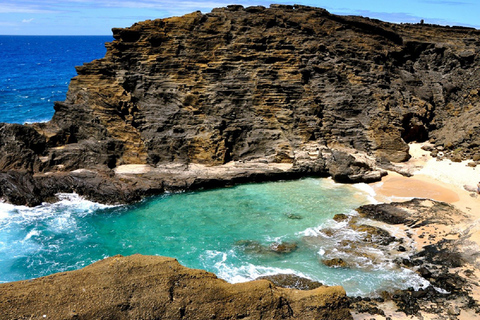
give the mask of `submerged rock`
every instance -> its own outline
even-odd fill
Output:
[[[329,267],[335,267],[344,268],[348,268],[348,266],[346,262],[343,259],[339,258],[335,258],[331,259],[323,259],[322,262],[325,265]]]
[[[298,248],[298,245],[295,243],[282,242],[280,243],[275,242],[269,246],[269,249],[277,253],[290,253],[294,251]]]
[[[333,218],[334,221],[339,222],[340,222],[348,220],[348,216],[344,214],[336,214]]]
[[[241,247],[246,253],[263,254],[273,254],[271,253],[280,254],[287,254],[295,251],[298,247],[297,243],[281,242],[275,242],[269,245],[264,245],[257,241],[249,240],[240,240],[235,243],[235,245]]]
[[[428,281],[429,285],[424,284],[419,288],[410,288],[382,293],[383,302],[373,300],[367,303],[351,303],[356,316],[368,318],[368,314],[377,314],[376,310],[385,308],[385,315],[389,309],[388,303],[393,302],[396,308],[407,315],[419,318],[442,318],[449,319],[456,316],[460,313],[467,318],[475,318],[480,311],[480,305],[476,294],[479,289],[478,278],[473,275],[472,269],[479,265],[478,246],[470,240],[471,230],[462,233],[457,230],[459,222],[469,222],[470,217],[452,206],[446,203],[423,199],[414,199],[410,201],[386,204],[368,205],[359,208],[360,220],[366,218],[375,220],[394,225],[401,225],[407,237],[404,242],[412,241],[408,237],[423,243],[423,245],[406,246],[403,242],[402,250],[398,250],[398,254],[392,251],[397,266],[404,268],[409,268]],[[444,238],[447,234],[451,239]]]
[[[351,226],[353,230],[365,234],[362,240],[366,242],[370,242],[375,244],[379,244],[385,246],[397,240],[395,237],[391,236],[389,232],[379,227],[364,224],[358,225],[353,223]]]
[[[286,215],[288,219],[296,220],[300,220],[304,218],[301,215],[293,213],[287,213]]]

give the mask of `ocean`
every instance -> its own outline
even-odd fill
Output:
[[[76,75],[75,66],[81,65],[86,62],[101,58],[106,54],[105,42],[112,41],[112,36],[0,36],[0,111],[0,122],[14,123],[41,122],[50,120],[54,113],[53,102],[65,100],[70,79]]]
[[[296,274],[330,285],[342,285],[349,295],[370,295],[392,288],[404,289],[426,285],[425,281],[413,272],[390,262],[371,264],[358,260],[356,268],[330,268],[320,263],[323,257],[334,251],[340,239],[315,240],[323,228],[340,229],[344,226],[331,218],[338,213],[356,215],[355,208],[372,201],[368,185],[345,185],[334,183],[331,179],[307,178],[302,180],[249,184],[229,188],[170,194],[153,197],[132,205],[108,206],[88,201],[75,194],[60,194],[60,202],[29,208],[0,202],[0,282],[18,281],[81,268],[103,258],[119,254],[128,255],[136,253],[175,257],[185,266],[214,272],[221,278],[233,283],[251,280],[259,276],[280,273]],[[75,66],[102,57],[105,53],[104,43],[112,37],[66,37],[0,36],[0,82],[1,122],[19,123],[47,121],[53,116],[53,101],[65,99],[69,81],[75,74]],[[282,243],[292,245],[296,249],[291,252],[279,253],[271,249]],[[346,241],[359,235],[339,232]],[[369,252],[369,256],[376,255],[379,261],[385,260],[381,252]]]

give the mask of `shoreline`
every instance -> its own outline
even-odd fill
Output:
[[[476,184],[480,179],[480,168],[467,166],[468,162],[455,163],[448,160],[439,160],[431,157],[429,153],[421,149],[423,144],[410,144],[411,159],[404,163],[395,164],[396,168],[403,172],[409,172],[412,177],[407,177],[391,171],[382,181],[369,184],[374,192],[373,197],[377,203],[406,202],[414,198],[424,198],[448,203],[460,212],[460,216],[453,214],[447,217],[451,223],[432,220],[418,227],[410,227],[406,225],[396,225],[409,235],[417,252],[425,252],[432,249],[426,248],[445,248],[445,244],[451,243],[462,257],[459,261],[463,261],[463,265],[444,267],[453,275],[461,275],[465,282],[466,291],[473,301],[480,301],[480,286],[477,281],[480,277],[480,268],[475,258],[480,249],[480,196],[475,192],[469,190],[476,190]],[[454,319],[466,320],[479,318],[479,314],[471,309],[465,309],[461,295],[456,296],[452,292],[452,296],[444,309],[440,309]],[[390,304],[387,301],[376,306],[395,319],[412,319],[412,315],[398,313],[398,305]],[[415,318],[420,314],[422,319],[438,319],[438,314],[429,309],[428,303],[420,308]],[[371,314],[354,311],[352,316],[356,320],[371,319]],[[387,319],[381,315],[378,319]],[[469,186],[467,191],[464,186]]]
[[[378,195],[376,199],[381,202],[389,202],[403,198],[422,197],[449,203],[461,210],[467,212],[474,211],[474,209],[480,209],[480,202],[476,193],[466,190],[463,186],[469,186],[469,189],[476,189],[476,185],[480,179],[480,168],[467,166],[468,161],[455,163],[449,160],[439,160],[430,156],[429,152],[421,149],[424,144],[416,143],[410,145],[411,160],[396,165],[403,170],[411,173],[412,177],[406,177],[394,172],[391,172],[379,182],[371,184],[372,188],[376,191]]]
[[[455,217],[455,223],[449,224],[444,224],[440,221],[426,219],[426,224],[416,228],[408,224],[394,224],[401,230],[400,237],[405,236],[405,243],[401,242],[411,252],[420,252],[428,245],[438,245],[443,239],[456,241],[463,244],[464,238],[475,242],[475,248],[480,247],[480,199],[477,194],[458,187],[466,181],[476,179],[476,168],[466,167],[464,175],[459,175],[457,169],[452,170],[452,174],[448,175],[444,170],[446,166],[454,168],[465,164],[451,163],[447,160],[439,161],[429,156],[428,152],[421,150],[419,144],[414,144],[412,148],[412,157],[407,163],[394,164],[401,171],[411,172],[413,177],[406,177],[392,171],[380,181],[368,184],[369,189],[375,191],[370,194],[376,204],[407,201],[413,198],[426,198],[443,202],[449,203],[464,214]],[[392,298],[395,292],[402,292],[399,294],[407,295],[410,289],[392,292],[392,296],[377,304],[375,308],[382,311],[386,316],[382,318],[379,314],[377,319],[385,319],[389,317],[397,319],[412,319],[410,315],[399,312],[398,300]],[[116,170],[116,174],[128,177],[132,175],[144,175],[151,174],[156,169],[140,165],[122,166]],[[371,319],[373,314],[360,312],[362,303],[371,303],[374,299],[366,296],[364,300],[358,301],[357,297],[348,296],[352,304],[360,306],[350,309],[355,320]],[[438,293],[437,300],[448,301],[442,303],[448,306],[463,306],[461,298],[452,293],[452,299],[442,298]],[[476,316],[471,309],[465,310],[460,308],[461,316],[455,319],[471,319]],[[429,316],[430,312],[424,306],[434,300],[425,300],[419,313],[426,319],[436,319]],[[480,269],[476,265],[468,278],[472,277],[480,278]],[[454,273],[459,271],[465,274],[472,265],[464,268],[448,267]],[[474,290],[469,294],[476,301],[480,301],[480,290]],[[189,169],[203,173],[203,166],[193,166]],[[283,164],[278,167],[277,171],[289,169],[288,165]],[[230,171],[236,168],[230,163],[224,170]],[[375,226],[382,228],[382,221],[378,220]],[[363,226],[361,221],[358,225],[353,224],[354,228]],[[417,292],[421,294],[427,292],[420,288]],[[447,307],[443,307],[442,312],[449,312]],[[418,271],[414,265],[411,270]],[[443,175],[434,175],[438,171]],[[409,243],[413,243],[412,248],[409,248]],[[76,173],[85,173],[83,170]]]
[[[406,177],[394,172],[389,171],[389,174],[380,181],[370,184],[375,193],[374,199],[380,203],[400,202],[407,201],[413,198],[425,198],[445,202],[452,205],[469,216],[468,223],[458,221],[454,228],[460,231],[466,231],[467,229],[470,234],[470,239],[480,246],[480,198],[478,194],[467,190],[463,187],[464,185],[476,189],[476,184],[480,179],[480,167],[471,167],[467,166],[467,161],[456,163],[446,160],[438,160],[430,156],[429,152],[421,149],[424,144],[420,143],[410,144],[410,153],[412,157],[409,161],[397,165],[413,175],[410,177]]]

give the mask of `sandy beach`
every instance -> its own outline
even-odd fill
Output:
[[[466,215],[455,216],[453,224],[432,223],[418,228],[409,228],[404,225],[404,231],[408,229],[417,251],[422,251],[424,246],[434,244],[444,239],[455,240],[465,254],[470,254],[472,258],[471,263],[468,267],[457,268],[454,272],[461,274],[471,280],[470,287],[471,295],[476,301],[480,301],[480,287],[476,279],[480,279],[480,269],[475,254],[480,251],[480,195],[473,191],[480,180],[480,167],[474,167],[468,166],[468,161],[456,163],[446,160],[439,160],[430,156],[430,152],[425,151],[421,148],[423,144],[416,143],[410,145],[410,153],[412,157],[408,162],[396,164],[402,171],[411,173],[412,177],[406,177],[395,172],[391,172],[379,182],[370,185],[375,192],[375,200],[381,203],[398,202],[407,201],[413,198],[426,198],[449,203]],[[397,307],[384,302],[381,308],[393,319],[440,319],[437,314],[422,310],[420,318],[406,315],[398,312]],[[479,315],[470,310],[463,310],[452,319],[466,320],[471,319],[480,319]],[[372,319],[369,314],[354,314],[354,320],[361,320]],[[452,299],[451,303],[452,309],[457,305],[461,310],[461,301]],[[468,268],[471,273],[467,277],[465,272]],[[386,319],[385,317],[379,316],[374,319]]]
[[[463,223],[459,221],[457,225],[446,227],[449,229],[453,229],[457,232],[469,232],[471,235],[470,239],[474,241],[480,246],[480,196],[475,192],[467,191],[464,186],[469,186],[469,188],[475,188],[480,179],[480,167],[471,167],[467,165],[469,161],[465,161],[456,163],[449,160],[440,160],[431,157],[429,152],[425,151],[421,148],[423,144],[417,143],[410,145],[410,150],[411,158],[407,163],[397,164],[414,175],[411,177],[406,177],[394,172],[390,172],[382,181],[371,185],[376,193],[375,199],[380,202],[405,201],[414,197],[421,198],[426,198],[449,203],[465,213],[469,216],[468,223]]]

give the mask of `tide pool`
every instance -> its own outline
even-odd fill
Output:
[[[75,195],[62,195],[62,200],[54,204],[47,204],[33,208],[0,204],[0,282],[6,282],[27,279],[80,268],[106,257],[118,254],[129,255],[136,253],[174,257],[187,267],[207,270],[230,282],[241,282],[251,280],[259,276],[280,273],[292,273],[331,285],[343,285],[349,295],[365,295],[387,289],[416,286],[422,281],[407,269],[360,268],[350,269],[325,267],[320,261],[325,250],[322,244],[313,245],[305,240],[305,235],[333,222],[332,217],[338,213],[351,214],[353,209],[368,202],[368,194],[359,188],[334,183],[331,179],[319,179],[309,178],[296,181],[249,184],[229,188],[164,195],[148,199],[134,205],[109,207],[84,200]],[[297,250],[287,253],[277,253],[270,249],[281,243],[294,244]]]

